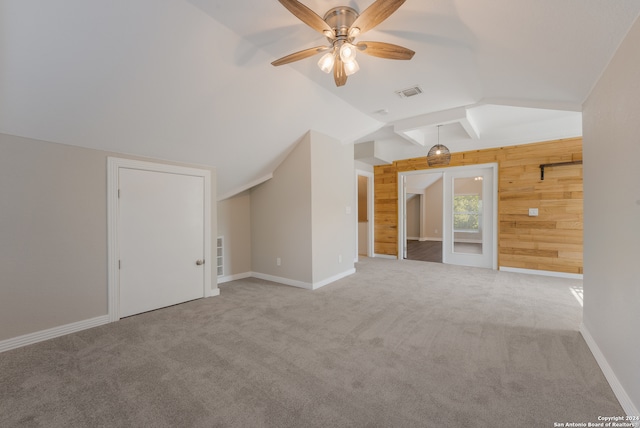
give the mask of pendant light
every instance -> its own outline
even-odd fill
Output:
[[[440,127],[443,125],[438,125],[438,140],[437,144],[432,147],[429,151],[427,157],[427,162],[430,167],[435,166],[444,166],[449,165],[451,156],[449,149],[445,146],[440,144]]]

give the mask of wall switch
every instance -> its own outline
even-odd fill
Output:
[[[338,262],[341,263],[342,263],[342,255],[339,255],[338,258]]]
[[[276,264],[277,266],[281,266],[281,259],[279,256],[276,260]]]
[[[538,216],[538,208],[529,208],[529,216]]]
[[[351,214],[351,207],[349,206],[347,206],[345,210],[345,211],[347,215]]]

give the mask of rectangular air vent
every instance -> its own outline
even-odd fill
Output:
[[[416,86],[401,90],[395,92],[402,98],[406,98],[421,94],[423,92],[421,88],[420,87],[416,85]]]
[[[217,275],[218,277],[223,276],[224,272],[223,267],[223,259],[224,243],[223,245],[224,238],[221,236],[217,238],[217,244],[216,253],[217,263],[216,262],[217,269]]]

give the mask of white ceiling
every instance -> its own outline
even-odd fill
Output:
[[[319,71],[315,57],[275,68],[269,62],[292,52],[327,43],[323,37],[303,24],[275,0],[138,0],[101,2],[81,0],[0,0],[0,132],[68,144],[218,167],[219,195],[228,195],[266,178],[307,130],[314,129],[347,143],[376,141],[386,156],[399,158],[421,155],[437,140],[436,125],[442,124],[440,140],[454,151],[580,135],[581,129],[581,105],[640,11],[639,0],[409,0],[387,20],[358,39],[396,43],[417,51],[412,61],[394,61],[359,55],[361,70],[342,87],[336,89],[332,77]],[[345,4],[362,12],[372,0],[307,0],[302,2],[322,16],[327,9]],[[405,99],[396,96],[395,91],[419,84],[424,94]]]

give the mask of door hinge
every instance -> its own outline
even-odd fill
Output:
[[[121,260],[119,260],[118,263],[118,268],[121,269]]]
[[[117,197],[120,198],[120,189],[118,189]]]

